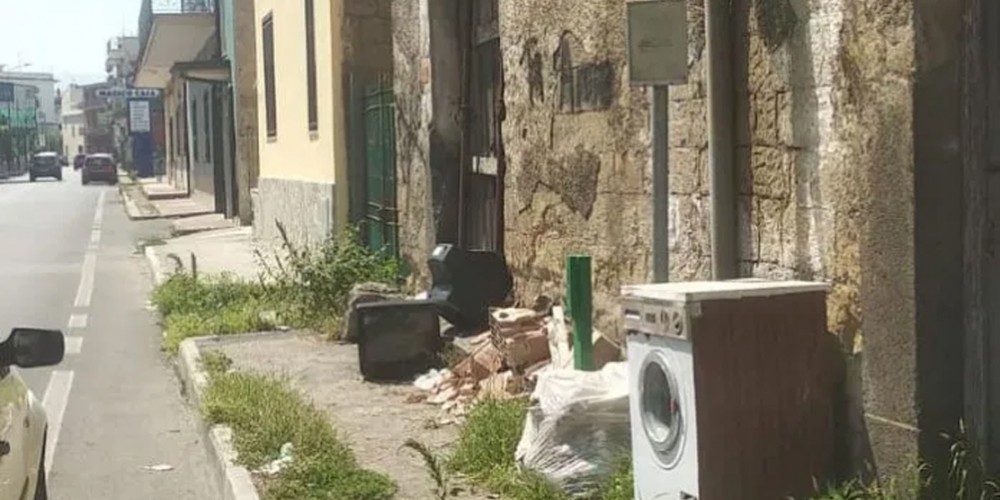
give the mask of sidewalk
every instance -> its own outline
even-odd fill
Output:
[[[199,275],[228,273],[243,279],[251,280],[258,278],[258,267],[255,251],[258,246],[253,240],[251,227],[232,228],[209,231],[168,239],[164,245],[146,246],[145,252],[153,271],[156,283],[160,283],[176,271],[176,263],[171,255],[181,260],[186,270],[191,267],[191,255],[195,254]]]
[[[145,178],[138,180],[146,197],[151,200],[164,200],[188,197],[186,191],[178,189],[162,180],[162,178]]]
[[[176,219],[209,215],[214,213],[214,208],[206,204],[192,199],[184,193],[154,179],[140,179],[134,182],[126,176],[120,176],[120,190],[129,218],[133,220],[140,220],[161,218]],[[187,233],[210,229],[217,229],[230,226],[233,224],[204,224],[204,218],[196,223],[189,223],[194,229],[183,230],[179,233]]]
[[[200,361],[203,352],[218,351],[228,356],[238,370],[284,377],[323,413],[363,466],[387,474],[400,489],[394,498],[405,499],[433,498],[434,484],[421,457],[402,446],[409,439],[416,439],[437,453],[444,454],[455,442],[459,429],[438,405],[425,404],[412,384],[376,384],[363,381],[359,371],[357,345],[334,343],[318,335],[299,332],[284,332],[193,338],[183,342],[177,364],[178,372],[192,405],[199,406],[207,379]],[[189,270],[191,253],[196,255],[199,275],[227,273],[247,279],[257,279],[258,265],[255,251],[261,245],[253,239],[250,227],[209,231],[170,239],[162,245],[148,246],[145,251],[158,283],[175,271],[174,254]],[[225,497],[241,500],[258,499],[249,471],[234,462],[230,430],[224,426],[203,429],[212,445],[218,471],[228,492]],[[456,478],[455,486],[460,487],[451,498],[458,500],[484,500],[490,496]],[[269,250],[261,250],[268,257]]]

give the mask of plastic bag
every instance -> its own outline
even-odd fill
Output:
[[[574,497],[585,496],[592,493],[613,470],[616,461],[630,454],[629,396],[627,363],[610,363],[598,372],[553,369],[540,371],[523,431],[515,456],[518,466],[536,471]]]

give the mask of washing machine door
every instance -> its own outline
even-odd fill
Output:
[[[683,410],[683,396],[678,385],[675,369],[662,351],[653,351],[646,356],[640,369],[639,391],[640,395],[639,412],[644,433],[661,466],[668,469],[675,468],[683,453],[685,416]]]

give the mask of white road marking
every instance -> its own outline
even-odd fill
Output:
[[[48,419],[48,429],[45,453],[45,471],[48,476],[51,470],[67,404],[74,377],[74,371],[57,371],[52,372],[42,403]]]
[[[82,349],[83,337],[77,336],[65,336],[65,355],[77,355],[81,353]]]
[[[93,292],[96,267],[96,255],[97,245],[100,241],[104,210],[106,193],[102,191],[98,198],[97,205],[94,216],[90,244],[84,259],[81,275],[81,279],[74,304],[75,308],[84,308],[89,307]]]
[[[102,191],[99,196],[93,222],[95,229],[99,229],[102,223],[105,203],[106,192]]]
[[[88,314],[72,314],[69,319],[68,324],[68,329],[82,329],[87,327],[88,319]]]
[[[81,279],[74,303],[74,307],[81,308],[89,307],[93,293],[95,273],[96,269],[97,257],[95,253],[87,253],[84,260],[81,275]]]

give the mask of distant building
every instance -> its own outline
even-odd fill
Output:
[[[37,118],[38,130],[38,145],[43,148],[56,146],[59,130],[60,115],[56,110],[56,94],[55,87],[56,81],[52,73],[22,72],[12,72],[2,71],[0,75],[0,82],[11,83],[33,87],[37,90],[38,106]]]
[[[63,147],[63,154],[70,158],[77,153],[85,151],[85,145],[86,119],[82,108],[84,97],[83,87],[72,83],[62,94],[61,128]]]

